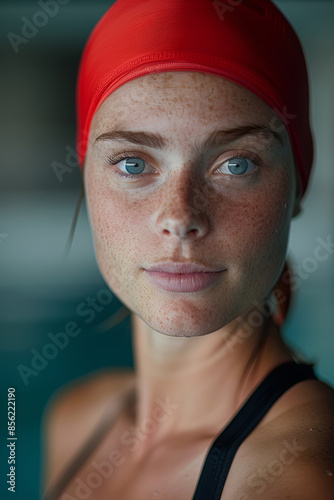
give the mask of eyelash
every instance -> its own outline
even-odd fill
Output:
[[[146,160],[139,155],[133,156],[128,153],[121,153],[116,155],[106,157],[109,164],[114,166],[122,160],[126,159],[139,158],[143,160],[146,164]],[[260,167],[262,166],[262,163],[257,156],[251,153],[242,153],[242,152],[225,159],[222,164],[235,158],[244,158],[252,161],[255,166]],[[114,170],[116,171],[112,172],[120,177],[127,178],[140,178],[145,175],[148,175],[143,173],[137,174],[127,174]],[[239,177],[239,178],[244,176],[248,174],[236,175],[238,174],[230,174],[229,177],[235,178]]]
[[[139,158],[143,160],[146,164],[146,160],[139,155],[133,156],[129,155],[129,153],[120,153],[120,154],[112,156],[108,156],[107,159],[109,164],[114,165],[118,163],[122,160],[125,159]],[[139,178],[146,174],[141,173],[139,174],[126,174],[118,171],[114,171],[113,173],[121,177],[125,178],[129,177],[134,178],[134,177]]]

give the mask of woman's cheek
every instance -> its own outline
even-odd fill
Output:
[[[126,304],[126,297],[130,296],[133,291],[136,277],[135,273],[141,263],[140,259],[144,252],[140,238],[142,233],[143,217],[135,203],[130,203],[124,196],[101,187],[99,198],[92,193],[90,207],[90,213],[96,258],[101,273],[110,288]]]
[[[120,289],[122,281],[118,271],[117,256],[117,247],[122,237],[119,220],[122,216],[122,211],[118,204],[117,196],[108,189],[105,181],[94,166],[90,164],[90,168],[86,172],[85,180],[86,192],[86,199],[91,229],[96,257],[99,269],[103,277],[116,294],[118,289]]]
[[[247,225],[249,236],[254,238],[254,244],[264,248],[273,244],[275,245],[278,241],[285,238],[289,228],[291,216],[288,209],[291,209],[290,194],[291,188],[287,174],[283,169],[275,178],[275,182],[264,184],[262,188],[251,195],[246,203],[246,210],[248,214]],[[253,241],[248,241],[251,245]]]
[[[225,209],[225,218],[222,214],[219,228],[221,242],[220,247],[227,249],[227,253],[223,250],[227,265],[236,270],[237,280],[242,287],[248,289],[250,298],[260,300],[265,297],[277,280],[286,255],[291,215],[291,186],[283,171],[275,177],[275,183],[265,183],[245,196],[235,198]],[[217,218],[216,226],[219,226],[219,219]]]

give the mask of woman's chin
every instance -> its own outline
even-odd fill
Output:
[[[153,331],[172,337],[197,337],[206,335],[214,332],[222,328],[228,324],[228,320],[226,321],[220,316],[215,318],[210,314],[206,313],[193,315],[188,311],[186,314],[182,312],[169,311],[165,313],[157,311],[152,311],[148,314],[141,314],[139,315],[149,328]]]

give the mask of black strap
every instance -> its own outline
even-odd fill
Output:
[[[215,440],[207,454],[192,500],[220,500],[225,482],[234,457],[240,445],[258,424],[276,400],[291,387],[302,380],[311,379],[317,379],[314,373],[312,364],[298,364],[294,361],[290,361],[280,365],[271,371],[250,396],[232,420]]]

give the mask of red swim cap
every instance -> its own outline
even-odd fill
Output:
[[[271,107],[284,124],[289,134],[298,175],[300,189],[302,196],[307,186],[313,160],[313,143],[309,120],[309,88],[306,64],[300,42],[293,28],[277,7],[269,0],[117,0],[102,17],[93,30],[85,46],[80,63],[77,84],[77,151],[81,169],[84,162],[92,118],[99,105],[117,88],[130,80],[149,73],[171,71],[196,71],[216,74],[243,86],[255,94]],[[267,125],[279,132],[280,126],[278,121]]]

